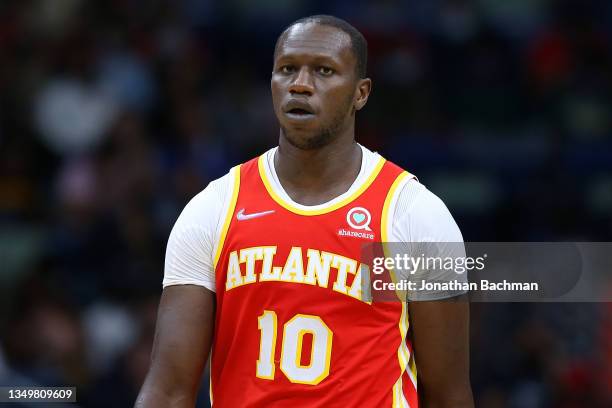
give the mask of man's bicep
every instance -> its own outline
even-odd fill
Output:
[[[451,406],[456,407],[473,407],[469,375],[469,303],[465,295],[441,301],[411,302],[409,306],[411,323],[412,337],[417,367],[419,398],[423,400],[424,406],[441,407]]]
[[[157,398],[167,399],[177,406],[187,406],[192,405],[197,393],[203,370],[209,355],[214,328],[215,302],[214,293],[203,287],[192,285],[175,285],[166,287],[163,291],[159,308],[150,369],[142,394],[158,394]]]

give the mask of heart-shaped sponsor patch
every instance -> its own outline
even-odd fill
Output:
[[[361,230],[365,230],[372,231],[369,227],[371,220],[371,216],[368,210],[362,207],[354,207],[348,211],[346,218],[348,225],[354,229]]]
[[[366,216],[365,214],[361,213],[353,213],[353,215],[352,216],[354,221],[358,224],[360,224],[365,220]]]

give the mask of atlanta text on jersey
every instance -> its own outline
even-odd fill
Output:
[[[329,280],[330,268],[337,269],[337,274],[331,289],[337,292],[363,301],[362,296],[361,277],[362,273],[369,273],[369,267],[353,259],[332,253],[308,248],[306,252],[307,261],[304,269],[303,252],[302,247],[292,247],[283,266],[274,266],[277,246],[263,246],[242,249],[230,252],[226,280],[226,291],[256,282],[277,281],[319,286],[325,288],[329,287]],[[245,264],[245,275],[241,270],[241,264]],[[349,274],[354,277],[349,285]]]

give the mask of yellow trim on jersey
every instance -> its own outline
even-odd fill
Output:
[[[392,185],[385,199],[382,212],[381,221],[381,239],[385,256],[387,256],[388,249],[386,244],[389,242],[390,230],[391,225],[389,212],[391,203],[396,195],[398,189],[403,182],[408,177],[414,177],[409,173],[404,171],[398,175]],[[395,290],[400,301],[405,300],[406,291]],[[393,270],[389,270],[391,277],[394,282],[396,281],[394,272]]]
[[[406,336],[408,328],[408,322],[406,302],[401,302],[402,311],[398,325],[400,330],[401,342],[397,352],[398,356],[398,360],[400,367],[400,374],[396,382],[393,387],[393,407],[407,408],[409,405],[405,398],[403,391],[402,377],[409,363],[410,354],[405,343]]]
[[[400,369],[400,374],[396,382],[393,387],[393,407],[399,407],[403,408],[409,406],[403,393],[402,386],[402,376],[410,362],[410,354],[405,342],[408,329],[408,323],[407,308],[404,291],[399,292],[402,309],[398,326],[400,333],[401,342],[397,352]],[[388,250],[385,246],[390,236],[389,231],[391,226],[389,214],[391,202],[395,196],[398,189],[405,179],[412,175],[405,171],[398,175],[393,183],[386,197],[383,208],[381,222],[381,235],[383,246],[383,250],[387,257]],[[396,281],[394,272],[389,270],[393,281]],[[413,371],[416,372],[416,366]]]
[[[229,227],[235,208],[237,200],[239,190],[240,186],[240,165],[231,168],[230,172],[234,172],[233,177],[234,175],[233,189],[232,194],[225,218],[214,259],[213,266],[215,270],[223,248],[225,240]]]
[[[240,164],[230,169],[230,173],[234,171],[233,178],[233,189],[228,208],[225,217],[224,222],[218,244],[215,254],[213,266],[214,270],[215,270],[223,248],[231,220],[235,209],[240,185]],[[211,406],[213,405],[212,367],[212,361],[209,357],[209,394]],[[211,357],[212,355],[212,346],[211,348]]]
[[[211,361],[209,358],[209,396],[211,408],[213,405],[213,397],[212,378],[212,372]]]
[[[404,171],[398,175],[390,188],[385,200],[383,207],[382,215],[381,220],[381,237],[383,242],[387,242],[389,235],[389,211],[391,202],[397,191],[400,185],[406,177],[414,177],[413,175],[405,171]]]
[[[374,181],[380,172],[386,160],[382,157],[380,157],[378,162],[366,181],[353,193],[344,199],[334,204],[321,209],[305,210],[297,207],[281,198],[274,190],[266,172],[265,165],[266,155],[265,153],[258,158],[258,167],[260,176],[270,196],[280,205],[284,208],[298,215],[309,216],[319,215],[328,213],[340,208],[354,200],[364,192]]]

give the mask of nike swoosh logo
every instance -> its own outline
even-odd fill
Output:
[[[240,221],[252,219],[260,217],[271,214],[275,212],[275,210],[271,210],[260,212],[248,214],[244,214],[245,210],[244,208],[237,213],[236,217],[238,221]]]

